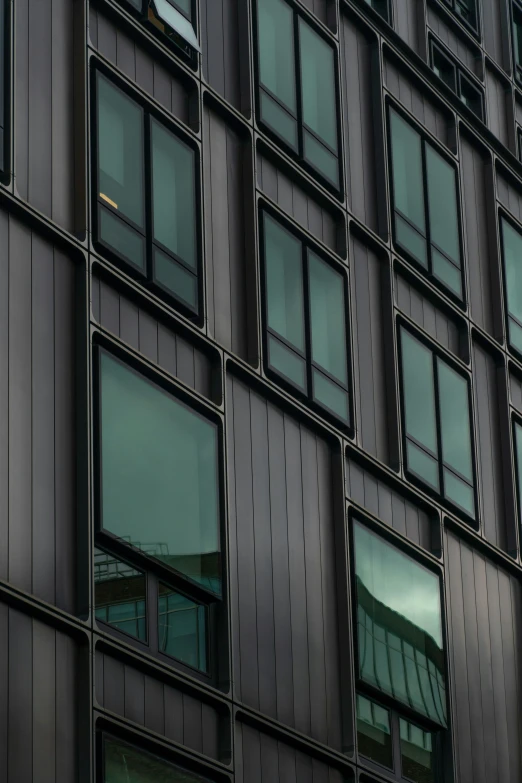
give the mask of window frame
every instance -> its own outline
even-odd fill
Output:
[[[401,434],[401,442],[403,453],[402,461],[405,478],[447,508],[449,512],[463,519],[473,528],[478,530],[480,526],[477,477],[475,433],[473,409],[473,381],[469,371],[401,314],[396,314],[397,351]],[[414,438],[406,434],[406,417],[404,387],[401,330],[405,331],[430,351],[433,368],[436,437],[437,441],[437,455],[432,455],[436,459],[439,484],[439,491],[430,486],[424,479],[407,466],[407,441],[408,437],[422,452],[429,453],[424,445],[416,442]],[[473,479],[472,488],[475,512],[475,517],[471,516],[468,511],[443,494],[444,482],[444,463],[442,447],[442,434],[437,359],[441,360],[466,381],[468,405],[471,463]],[[469,481],[452,467],[447,467],[449,471],[469,486]]]
[[[113,636],[205,682],[215,685],[217,681],[219,639],[227,610],[226,560],[227,546],[224,519],[225,512],[224,467],[224,435],[223,422],[217,413],[172,382],[167,381],[120,345],[96,332],[92,346],[92,435],[94,547],[144,573],[146,585],[146,619],[147,639],[143,641],[119,629],[110,623],[95,617],[95,600],[93,604],[94,622]],[[216,428],[217,444],[216,476],[218,493],[218,534],[221,557],[221,593],[214,592],[143,551],[127,543],[103,526],[102,473],[101,379],[101,358],[104,354],[118,362],[126,369],[160,391],[169,395],[173,400]],[[206,645],[207,667],[206,672],[159,650],[159,587],[161,583],[192,601],[202,605],[206,608]],[[95,586],[93,577],[93,595]]]
[[[438,0],[464,28],[476,38],[480,39],[481,35],[480,28],[480,12],[478,0],[468,0],[473,6],[474,24],[468,21],[461,15],[457,9],[457,6],[463,5],[462,0]]]
[[[472,112],[481,122],[485,122],[485,94],[484,89],[473,74],[451,54],[448,51],[438,39],[430,32],[428,35],[429,47],[429,65],[434,72],[434,61],[435,55],[442,57],[450,64],[454,72],[454,88],[449,85],[444,79],[440,79],[460,100],[468,110]],[[463,80],[475,90],[480,101],[480,113],[475,112],[467,106],[462,99],[462,82]]]
[[[388,24],[393,28],[393,5],[390,0],[378,0],[376,2],[381,2],[385,5],[386,9],[386,15],[384,15],[374,7],[374,3],[376,0],[365,0],[365,4],[371,8],[373,12],[377,14]]]
[[[274,382],[304,402],[319,415],[323,417],[351,436],[354,430],[352,352],[350,314],[350,292],[347,268],[336,261],[308,237],[301,233],[268,203],[260,199],[258,203],[259,251],[261,270],[260,278],[262,321],[262,338],[265,374]],[[317,365],[318,371],[340,388],[348,394],[348,409],[349,421],[344,421],[334,412],[315,398],[312,376],[315,365],[312,358],[312,349],[310,303],[308,250],[318,256],[320,260],[341,276],[343,283],[347,381],[345,386],[325,369]],[[264,218],[265,214],[301,244],[301,267],[303,284],[304,346],[304,353],[302,353],[277,333],[268,328],[267,268],[265,250],[265,237]],[[306,391],[283,375],[270,365],[269,358],[268,338],[270,334],[305,361]]]
[[[200,326],[204,318],[202,210],[201,151],[198,143],[185,132],[170,118],[165,117],[154,107],[131,88],[112,70],[95,58],[91,60],[91,99],[90,103],[91,117],[90,125],[91,139],[91,181],[92,185],[91,202],[92,243],[97,254],[113,263],[124,272],[161,298],[169,305]],[[100,197],[98,149],[98,81],[100,77],[109,82],[112,87],[134,103],[139,110],[142,118],[143,142],[142,169],[143,195],[143,229],[139,228]],[[194,203],[195,271],[181,258],[155,240],[153,231],[154,201],[152,178],[152,123],[156,123],[194,154]],[[107,245],[100,238],[101,212],[102,208],[138,233],[142,239],[144,251],[144,271],[114,248]],[[157,281],[154,260],[154,250],[155,246],[195,279],[197,294],[197,303],[195,309],[163,285]]]
[[[465,268],[466,263],[464,249],[460,172],[459,162],[413,118],[407,114],[403,107],[386,95],[386,135],[389,195],[390,199],[392,243],[394,251],[407,261],[441,292],[455,303],[463,310],[467,309],[467,294]],[[397,241],[395,212],[411,227],[411,220],[395,207],[392,135],[391,130],[391,114],[392,110],[419,135],[421,146],[421,164],[424,208],[426,252],[428,264],[427,268],[406,248]],[[432,246],[448,260],[447,254],[431,241],[431,232],[428,193],[428,182],[426,158],[426,145],[430,146],[455,171],[455,197],[457,209],[457,220],[460,262],[460,275],[462,290],[461,298],[440,280],[432,270]],[[417,228],[413,227],[416,233],[421,234]],[[452,261],[452,265],[458,269]]]
[[[502,279],[502,287],[504,316],[505,336],[508,349],[518,361],[522,361],[522,349],[517,348],[511,341],[510,334],[509,320],[512,318],[522,331],[522,323],[517,317],[510,314],[508,303],[507,282],[505,259],[504,239],[502,227],[502,221],[507,222],[511,227],[515,231],[519,234],[522,242],[522,224],[518,223],[514,216],[510,213],[497,202],[498,214],[498,228],[500,244],[500,255]],[[520,137],[522,145],[522,133]]]
[[[255,108],[256,125],[273,141],[280,147],[310,175],[340,199],[344,199],[343,149],[341,127],[339,57],[336,44],[317,25],[294,0],[282,0],[292,12],[292,30],[294,50],[295,87],[296,97],[296,110],[295,114],[287,107],[265,86],[261,86],[260,75],[260,45],[258,31],[258,0],[252,2],[252,28],[254,52]],[[329,145],[304,123],[303,116],[301,84],[301,58],[299,28],[299,20],[303,21],[311,30],[325,41],[332,50],[334,62],[335,96],[337,151],[333,150]],[[295,119],[297,127],[297,149],[295,149],[262,118],[261,109],[261,92],[264,92],[281,107],[284,112]],[[334,183],[305,157],[304,150],[304,130],[337,159],[337,165],[339,184]]]

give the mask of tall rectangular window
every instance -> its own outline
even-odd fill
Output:
[[[257,36],[258,116],[262,124],[291,152],[336,190],[340,190],[336,60],[334,47],[297,14],[285,0],[257,0]]]
[[[152,754],[111,736],[103,735],[101,744],[103,777],[98,783],[211,783],[208,779],[201,776]]]
[[[404,450],[406,471],[438,494],[473,518],[475,517],[475,483],[472,450],[469,390],[469,380],[401,325],[400,330],[400,344]]]
[[[267,369],[329,414],[349,425],[350,421],[350,410],[347,344],[346,278],[342,273],[265,212],[261,213],[263,245]]]
[[[460,300],[463,300],[463,285],[457,173],[453,165],[408,122],[395,109],[389,108],[389,125],[391,148],[390,159],[392,182],[394,244],[449,293]]]
[[[500,217],[502,251],[504,278],[504,288],[506,305],[507,327],[508,340],[511,347],[520,354],[522,353],[522,231],[504,217]]]
[[[94,202],[95,224],[94,238],[97,248],[137,277],[149,281],[188,315],[198,315],[200,310],[199,275],[199,231],[196,150],[158,121],[147,111],[99,72],[95,70],[96,110],[95,137],[95,173]]]

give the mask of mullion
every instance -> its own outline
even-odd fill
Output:
[[[433,269],[431,248],[432,244],[431,239],[430,214],[429,209],[428,186],[427,166],[426,159],[426,139],[421,135],[421,146],[422,168],[423,185],[424,213],[425,219],[427,251],[428,273],[433,277]]]

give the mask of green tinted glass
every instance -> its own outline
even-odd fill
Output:
[[[140,228],[144,228],[144,196],[143,173],[144,166],[143,115],[139,106],[101,75],[97,73],[97,95],[98,105],[97,120],[98,124],[97,131],[99,197]]]
[[[359,694],[356,701],[357,717],[357,736],[359,753],[373,761],[391,769],[393,765],[392,744],[389,711]]]
[[[306,388],[306,367],[305,360],[303,359],[276,339],[270,336],[268,342],[268,359],[271,367],[303,390]]]
[[[346,330],[343,277],[331,267],[313,253],[309,251],[308,255],[312,352],[312,361],[320,366],[343,383],[347,384]]]
[[[99,211],[99,237],[101,241],[136,266],[140,270],[145,271],[145,243],[144,238],[140,233],[118,218],[111,211],[104,209],[100,204]]]
[[[508,309],[509,313],[522,324],[522,235],[517,231],[505,219],[501,218],[501,226],[503,245],[503,250],[506,292]]]
[[[299,17],[300,62],[301,66],[301,85],[303,120],[306,126],[315,134],[337,152],[337,133],[336,110],[335,81],[335,59],[332,47]]]
[[[392,157],[393,187],[394,205],[424,237],[425,234],[424,199],[422,169],[422,160],[421,139],[418,133],[394,111],[390,111],[391,145]],[[418,258],[418,252],[416,248],[406,244],[407,249]]]
[[[119,630],[143,641],[147,639],[146,614],[146,584],[145,575],[128,564],[108,553],[95,548],[94,556],[95,614],[97,619],[109,623]]]
[[[194,152],[155,121],[152,121],[152,180],[153,202],[153,233],[154,241],[161,243],[165,248],[195,269],[196,265],[196,224]]]
[[[104,774],[103,783],[203,783],[203,778],[171,764],[164,760],[133,747],[112,737],[105,737],[103,745],[103,766]]]
[[[406,427],[406,435],[412,437],[432,453],[437,454],[434,381],[432,355],[431,351],[405,330],[401,328],[402,372],[404,395],[404,411]]]
[[[338,158],[333,154],[311,134],[304,130],[304,155],[307,161],[310,163],[336,185],[338,185],[339,179],[339,165]]]
[[[313,372],[313,391],[315,399],[345,421],[349,421],[349,398],[347,392],[320,372],[314,369]]]
[[[293,23],[293,10],[282,0],[258,0],[257,6],[258,16],[258,31],[259,73],[260,83],[264,86],[274,95],[292,112],[296,113],[295,70]]]
[[[218,465],[218,436],[217,427],[103,351],[100,355],[101,495],[103,527],[113,534],[217,593],[221,591],[221,574],[219,534]]]
[[[359,674],[364,681],[445,726],[446,708],[443,644],[439,578],[434,574],[357,522],[354,522],[355,568],[357,595]]]
[[[296,150],[298,146],[297,125],[297,121],[274,100],[268,96],[265,92],[261,91],[260,99],[262,119],[288,143]]]
[[[153,257],[154,259],[154,276],[157,283],[172,293],[188,305],[191,309],[196,310],[197,306],[198,291],[197,286],[197,278],[182,266],[175,261],[169,256],[155,248]]]
[[[304,351],[304,314],[302,260],[302,247],[299,241],[265,214],[264,219],[264,230],[268,327],[285,339],[298,350]]]
[[[433,765],[433,745],[432,734],[411,723],[400,718],[400,739],[402,776],[407,778],[415,783],[435,783]]]
[[[158,603],[158,643],[160,651],[192,667],[207,672],[207,612],[206,607],[193,601],[185,596],[160,583]]]
[[[456,170],[430,145],[426,143],[426,163],[430,232],[431,241],[435,243],[456,265],[460,267],[460,255],[456,177]]]
[[[432,269],[433,273],[445,286],[451,290],[458,296],[462,297],[462,280],[460,268],[456,267],[453,263],[448,260],[447,257],[440,253],[432,246]]]

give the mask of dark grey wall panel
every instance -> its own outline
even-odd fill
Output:
[[[178,78],[161,63],[154,59],[119,27],[91,5],[89,11],[89,34],[92,45],[106,58],[120,69],[125,75],[153,97],[169,112],[186,124],[189,120],[189,96],[186,88]]]
[[[464,209],[464,219],[463,223],[467,248],[467,261],[469,285],[469,297],[471,313],[475,321],[486,331],[493,335],[492,287],[490,262],[487,203],[488,190],[487,183],[487,168],[490,164],[489,159],[485,160],[478,149],[462,136],[460,152]]]
[[[411,502],[402,494],[361,466],[351,459],[346,459],[346,491],[347,497],[425,549],[431,552],[432,524],[427,513]]]
[[[230,377],[227,381],[229,466],[231,615],[232,626],[235,691],[239,700],[337,749],[341,743],[337,609],[333,531],[331,459],[328,444],[239,381]]]
[[[206,215],[205,232],[207,287],[207,312],[209,333],[223,346],[243,358],[247,358],[246,265],[247,250],[245,232],[254,230],[253,226],[246,227],[244,201],[245,195],[244,168],[250,165],[250,147],[213,111],[205,106],[203,120],[205,211]]]
[[[518,783],[522,773],[520,753],[521,715],[520,651],[522,642],[521,589],[517,580],[449,533],[446,539],[446,601],[449,624],[449,652],[453,673],[453,702],[455,714],[457,769],[460,783],[489,783],[494,780]]]
[[[16,125],[14,171],[16,188],[20,196],[68,231],[74,230],[74,166],[73,83],[74,63],[73,40],[73,11],[75,4],[67,0],[17,0],[15,18],[15,75],[14,84]],[[77,198],[83,198],[83,194],[78,193]]]
[[[323,206],[319,204],[284,174],[268,159],[258,152],[257,157],[257,181],[261,190],[306,229],[334,251],[337,249],[337,229],[335,217]]]
[[[341,68],[344,97],[344,122],[347,182],[347,192],[350,207],[356,216],[374,230],[378,230],[375,160],[375,149],[376,135],[374,131],[375,119],[373,115],[372,100],[374,92],[378,87],[372,78],[372,45],[376,46],[375,42],[369,41],[363,32],[347,17],[343,15],[341,23]]]
[[[350,780],[339,771],[285,743],[244,723],[236,722],[235,748],[236,783],[344,783]]]
[[[489,128],[505,146],[509,145],[507,103],[511,100],[510,91],[506,89],[505,85],[499,78],[490,68],[486,68],[486,81],[487,123]]]
[[[240,4],[238,0],[201,0],[201,39],[203,75],[208,84],[237,109],[241,109],[241,67],[247,67],[240,62],[240,43],[239,22]]]
[[[385,83],[390,92],[430,131],[443,143],[447,144],[448,129],[445,116],[429,99],[426,95],[421,92],[399,69],[395,63],[385,57],[384,64],[384,73]]]
[[[79,764],[78,699],[78,681],[88,673],[80,671],[77,645],[72,639],[49,626],[0,603],[0,778],[7,783],[13,781],[32,783],[75,783],[78,779]]]
[[[73,263],[64,255],[5,213],[0,213],[0,263],[3,273],[0,349],[0,404],[3,435],[0,444],[0,497],[0,577],[67,611],[73,612],[75,605],[75,539],[76,509],[75,464],[76,455],[74,350],[75,330],[75,271]]]
[[[454,31],[447,25],[432,6],[428,5],[427,12],[428,25],[438,38],[473,72],[475,72],[476,64],[475,54],[471,48],[465,44],[462,38],[456,35]]]
[[[143,308],[93,274],[91,291],[93,316],[100,324],[168,372],[209,399],[212,397],[212,366],[208,356],[185,339],[171,330]]]
[[[425,297],[404,278],[396,272],[394,276],[395,296],[395,301],[398,308],[416,322],[436,340],[449,350],[458,356],[460,351],[459,342],[459,331],[457,326],[448,315],[444,313]]]
[[[314,14],[325,24],[327,24],[327,20],[328,6],[333,5],[331,0],[301,0],[303,4],[310,12]]]
[[[473,365],[475,408],[477,428],[478,470],[480,478],[482,509],[482,526],[485,537],[497,546],[503,549],[507,547],[505,523],[506,511],[504,500],[505,493],[501,457],[498,384],[499,378],[494,359],[478,344],[473,345]]]
[[[389,455],[389,437],[387,415],[387,389],[384,356],[385,350],[384,331],[387,327],[383,317],[383,276],[389,274],[388,267],[381,262],[373,252],[356,238],[352,238],[351,245],[353,264],[352,284],[353,336],[354,363],[357,368],[355,393],[359,422],[358,431],[363,448],[386,463]]]
[[[191,749],[215,759],[219,758],[219,733],[220,715],[212,705],[201,701],[189,693],[180,690],[145,673],[97,648],[96,653],[96,699],[99,705],[169,739],[185,745]]]
[[[418,25],[420,20],[422,23],[422,15],[419,21],[419,14],[423,15],[423,4],[417,0],[394,0],[394,25],[396,30],[401,37],[414,51],[418,51],[419,47]]]
[[[488,0],[485,2],[481,3],[480,10],[482,14],[484,37],[483,44],[488,55],[500,66],[505,68],[509,61],[508,53],[504,51],[502,36],[502,21],[501,17],[502,13],[508,15],[507,5],[500,0]]]

